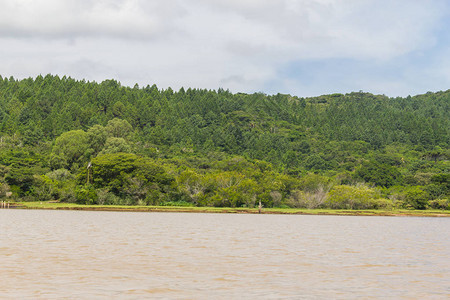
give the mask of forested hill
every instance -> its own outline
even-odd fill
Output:
[[[392,98],[360,92],[305,98],[280,94],[275,95],[231,93],[222,89],[216,91],[196,89],[164,90],[154,86],[126,88],[115,80],[106,80],[101,83],[80,81],[69,78],[48,75],[21,80],[0,77],[0,172],[3,198],[11,191],[14,198],[90,203],[165,204],[232,206],[253,206],[259,199],[267,206],[368,208],[394,206],[422,208],[431,207],[448,207],[449,186],[450,90],[403,98]]]

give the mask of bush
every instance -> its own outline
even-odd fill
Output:
[[[329,193],[329,196],[325,203],[329,208],[336,209],[364,209],[375,208],[376,205],[374,201],[376,196],[375,190],[364,185],[358,186],[338,185],[333,187]]]
[[[404,197],[403,201],[404,205],[405,208],[409,208],[422,210],[427,208],[428,202],[428,193],[421,189],[422,188],[418,186],[414,186],[412,187],[408,187],[404,192]]]
[[[113,193],[108,190],[110,189],[104,188],[102,189],[98,189],[96,190],[97,198],[97,203],[100,205],[118,205],[121,203],[121,199]]]
[[[91,186],[86,187],[82,186],[78,186],[75,191],[76,203],[81,204],[97,204],[97,194],[95,189]]]
[[[325,187],[320,187],[313,191],[307,192],[297,190],[293,191],[287,201],[287,204],[292,207],[299,208],[305,208],[312,209],[319,208],[323,207],[325,202],[327,198],[327,191]]]
[[[59,199],[61,202],[74,203],[77,201],[76,194],[76,192],[72,189],[64,189],[60,191],[60,199]]]
[[[386,209],[390,210],[394,208],[395,207],[393,201],[383,198],[379,198],[381,199],[374,199],[371,201],[372,205],[372,208],[377,209]]]
[[[450,203],[449,199],[436,199],[428,202],[428,206],[427,208],[433,209],[437,209],[446,210],[450,209]]]

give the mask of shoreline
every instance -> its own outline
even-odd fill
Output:
[[[221,213],[244,214],[259,214],[258,208],[240,208],[218,207],[193,207],[171,206],[135,206],[113,205],[85,205],[70,203],[48,202],[10,202],[10,209],[33,209],[56,210],[72,210],[95,211],[135,212],[163,212],[186,213]],[[261,214],[303,215],[331,215],[354,216],[394,216],[417,217],[450,217],[450,210],[353,210],[347,209],[343,210],[323,209],[307,209],[285,208],[263,208]]]

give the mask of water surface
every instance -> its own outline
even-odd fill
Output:
[[[388,217],[214,214],[21,210],[0,210],[0,298],[13,299],[108,299],[112,298],[135,299],[147,298],[158,299],[240,299],[245,298],[284,299],[354,299],[363,298],[450,299],[450,218]]]

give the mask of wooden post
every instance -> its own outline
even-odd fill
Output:
[[[261,213],[262,207],[261,200],[259,200],[259,204],[258,209],[260,215]]]

